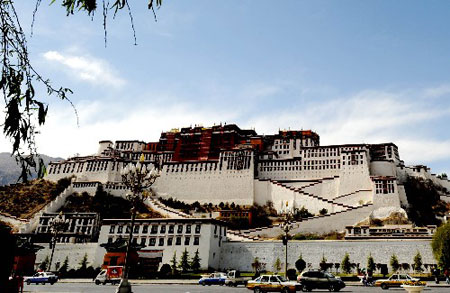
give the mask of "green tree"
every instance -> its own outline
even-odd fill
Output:
[[[86,271],[88,262],[88,257],[86,252],[85,254],[79,264],[80,264],[80,266],[79,270],[82,271]]]
[[[59,270],[60,275],[64,276],[67,272],[68,271],[68,267],[69,259],[67,255],[62,265]]]
[[[374,259],[370,253],[367,260],[367,271],[374,272],[375,270],[376,265],[374,261]]]
[[[415,272],[421,272],[423,271],[422,264],[423,266],[422,257],[419,251],[417,251],[417,253],[414,258],[413,260],[414,264],[413,264]]]
[[[199,256],[199,252],[198,249],[197,249],[192,260],[190,264],[190,266],[194,273],[199,271],[201,266],[200,263],[201,260]]]
[[[172,271],[172,275],[176,275],[178,273],[177,266],[177,257],[176,252],[175,250],[172,258],[170,262],[171,264]]]
[[[295,263],[295,266],[298,271],[301,272],[306,268],[306,263],[303,259],[301,254]]]
[[[49,261],[49,256],[47,255],[43,261],[39,264],[39,269],[43,271],[47,271],[45,270],[50,269],[49,267],[48,269]]]
[[[320,269],[326,271],[328,267],[327,263],[327,259],[325,257],[323,253],[322,258],[319,264]]]
[[[256,272],[254,273],[258,273],[261,269],[263,265],[259,260],[259,258],[257,257],[255,257],[253,263],[251,265],[253,269]]]
[[[278,274],[278,273],[281,269],[281,262],[280,258],[277,258],[273,266],[274,272]]]
[[[324,208],[320,210],[319,213],[321,215],[326,215],[328,212],[328,210]]]
[[[396,255],[394,254],[393,254],[390,259],[390,265],[392,269],[392,270],[394,273],[398,271],[400,267],[400,265]]]
[[[183,273],[185,273],[189,271],[190,267],[189,258],[189,254],[187,250],[187,248],[186,247],[182,254],[180,259],[179,266],[179,267]]]
[[[443,269],[450,269],[450,222],[447,223],[439,227],[436,231],[434,235],[431,243],[433,254],[439,266]]]
[[[344,273],[349,274],[351,272],[352,268],[349,255],[350,254],[346,253],[341,263],[341,268]]]

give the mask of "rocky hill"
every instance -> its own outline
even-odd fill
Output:
[[[2,152],[4,153],[0,153],[0,186],[16,183],[20,175],[20,167],[18,166],[14,157],[11,157],[11,153]],[[61,158],[56,158],[41,154],[41,156],[47,166],[50,161],[58,161],[63,159]],[[32,178],[36,178],[36,173],[32,173]]]

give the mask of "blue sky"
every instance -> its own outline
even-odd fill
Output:
[[[244,128],[255,128],[258,133],[275,133],[279,128],[312,129],[321,134],[321,144],[394,142],[399,146],[401,158],[408,164],[427,164],[435,173],[450,172],[450,86],[450,2],[446,1],[216,1],[199,1],[165,0],[155,21],[144,0],[131,1],[138,46],[133,46],[133,37],[127,13],[122,12],[108,22],[108,46],[104,47],[101,10],[91,19],[82,13],[67,17],[62,7],[44,0],[38,12],[33,37],[29,39],[30,52],[36,68],[56,85],[62,85],[75,90],[71,98],[79,111],[80,127],[68,103],[45,97],[50,105],[48,121],[38,137],[40,151],[48,155],[68,157],[77,153],[88,154],[95,152],[100,139],[136,139],[156,142],[161,131],[195,124],[210,125],[221,122],[236,123]],[[24,29],[29,30],[35,1],[18,1],[17,7]],[[1,137],[0,151],[9,151],[11,146]]]

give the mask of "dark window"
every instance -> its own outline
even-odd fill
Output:
[[[171,246],[173,242],[173,238],[171,236],[169,239],[168,237],[167,245],[170,246]]]
[[[113,242],[113,238],[111,237],[108,238],[108,243],[112,243]]]
[[[164,238],[159,238],[159,246],[164,246]]]
[[[115,227],[113,224],[110,228],[109,234],[110,233],[111,234],[115,232]]]
[[[181,245],[181,237],[176,237],[176,245]]]
[[[156,238],[150,238],[149,246],[150,245],[151,246],[155,246],[156,242]]]
[[[177,233],[180,233],[178,234],[183,233],[183,225],[178,225],[177,229]]]
[[[126,232],[127,234],[130,233],[130,225],[127,225],[126,228]]]
[[[158,226],[156,225],[152,225],[151,230],[151,234],[157,234],[158,228]]]
[[[191,233],[191,225],[187,225],[186,228],[186,233]]]
[[[139,225],[135,225],[134,228],[133,234],[134,233],[139,233],[139,230],[140,226]]]
[[[160,229],[160,233],[162,234],[166,232],[166,225],[162,225]]]
[[[200,223],[199,225],[198,223],[195,227],[195,233],[200,233],[201,227]]]
[[[174,225],[169,225],[169,229],[168,233],[173,234],[174,232]]]
[[[195,237],[194,238],[194,243],[192,244],[196,245],[199,245],[199,237],[197,236]]]
[[[146,224],[144,227],[143,225],[142,233],[148,233],[148,227]]]
[[[122,233],[123,231],[123,226],[118,226],[118,230],[117,233]]]
[[[214,233],[216,236],[217,232],[217,225],[214,225]]]
[[[146,246],[146,238],[141,238],[141,243],[139,243],[143,246]]]
[[[190,241],[190,237],[185,237],[184,245],[189,245]]]

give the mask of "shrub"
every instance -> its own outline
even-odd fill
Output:
[[[347,274],[349,274],[351,272],[352,268],[349,255],[350,254],[346,253],[341,263],[341,267],[343,272]]]

